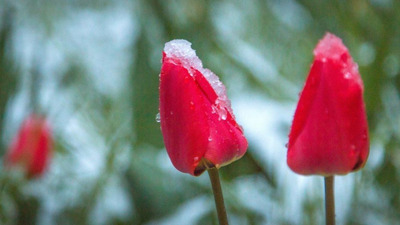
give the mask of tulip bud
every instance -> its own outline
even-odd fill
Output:
[[[37,115],[30,115],[22,124],[19,131],[8,150],[8,154],[6,157],[5,165],[11,167],[20,166],[28,177],[36,177],[42,175],[45,171],[48,165],[52,150],[53,142],[50,128],[45,118]]]
[[[288,165],[294,172],[305,175],[313,174],[327,176],[336,174],[343,175],[362,168],[366,162],[369,152],[368,126],[363,95],[363,83],[359,74],[357,65],[340,39],[332,34],[327,33],[314,50],[314,61],[299,100],[289,136],[287,160]]]
[[[214,167],[218,168],[234,161],[243,156],[247,148],[247,141],[240,126],[236,122],[224,86],[216,75],[209,70],[203,68],[202,63],[191,47],[191,43],[185,40],[174,40],[165,44],[160,77],[160,121],[165,145],[169,156],[173,164],[179,171],[196,176],[200,175],[207,168]]]

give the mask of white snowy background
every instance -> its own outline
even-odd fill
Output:
[[[193,37],[192,45],[205,67],[214,71],[225,85],[238,123],[242,125],[249,142],[249,153],[276,182],[273,186],[260,173],[246,174],[222,181],[231,224],[253,224],[246,215],[235,212],[234,205],[257,215],[257,224],[322,224],[324,220],[323,199],[323,178],[316,176],[298,176],[286,166],[286,149],[287,137],[298,97],[312,60],[312,50],[325,31],[339,31],[362,70],[375,62],[378,49],[373,42],[352,36],[339,26],[324,27],[306,5],[293,0],[276,1],[228,1],[210,2],[205,10],[205,1],[172,1],[155,6],[145,1],[43,1],[2,1],[0,10],[3,15],[10,5],[15,12],[9,52],[19,69],[16,92],[8,102],[1,134],[2,145],[7,145],[29,110],[29,92],[33,68],[38,69],[41,81],[38,100],[41,109],[48,117],[52,124],[57,145],[48,173],[41,179],[30,181],[16,181],[21,188],[20,193],[38,199],[40,203],[36,224],[60,224],[59,217],[69,218],[65,213],[69,209],[83,207],[88,204],[86,215],[90,224],[110,224],[114,221],[130,222],[140,217],[142,202],[132,201],[131,192],[135,192],[135,185],[126,181],[133,174],[139,174],[138,182],[144,185],[146,195],[157,195],[155,203],[168,199],[161,194],[172,193],[178,196],[181,191],[190,192],[190,188],[197,187],[193,193],[184,195],[174,203],[164,202],[153,210],[174,204],[172,212],[143,222],[149,225],[201,224],[202,218],[213,214],[214,206],[207,176],[193,177],[178,172],[171,164],[162,143],[159,128],[147,132],[156,133],[157,143],[147,142],[140,136],[140,120],[135,116],[143,110],[155,118],[157,110],[135,109],[135,79],[152,75],[157,82],[163,45],[171,39]],[[383,107],[371,133],[371,149],[368,163],[363,171],[335,178],[337,224],[351,224],[352,209],[357,206],[357,198],[365,204],[376,204],[384,208],[389,206],[389,194],[374,186],[368,187],[372,182],[373,171],[381,166],[386,145],[392,135],[399,136],[398,117],[390,116],[400,113],[399,95],[397,85],[388,83],[384,91],[377,94],[383,103]],[[383,212],[362,215],[358,210],[358,224],[391,224],[397,218]],[[384,61],[382,76],[395,77],[400,73],[400,54],[389,52]],[[212,30],[205,29],[198,33],[170,32],[174,29],[189,30],[205,12]],[[16,203],[2,193],[3,214],[10,217],[7,221],[16,221]],[[142,71],[135,62],[142,59],[153,72],[140,76],[132,75],[133,71]],[[369,1],[368,6],[380,8],[390,7],[393,1]],[[167,29],[159,10],[169,12],[169,22],[173,21],[174,27]],[[163,187],[171,192],[155,193],[151,185]],[[146,38],[146,54],[137,53],[143,46],[140,37]],[[154,83],[152,92],[158,93],[158,84]],[[236,162],[228,166],[234,171]],[[400,166],[400,161],[397,157],[397,172]],[[159,126],[154,119],[153,129]],[[142,101],[159,101],[153,98]]]

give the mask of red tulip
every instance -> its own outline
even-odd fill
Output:
[[[316,174],[326,176],[337,174],[343,175],[362,168],[366,162],[369,151],[368,129],[365,106],[363,99],[363,83],[359,74],[357,65],[340,39],[329,32],[318,44],[314,51],[315,58],[300,98],[295,114],[289,137],[287,160],[288,165],[294,172],[305,175]]]
[[[14,139],[8,151],[5,164],[12,167],[19,165],[28,177],[36,177],[42,175],[46,169],[50,158],[53,142],[50,127],[45,118],[37,115],[30,115],[23,123],[17,135]]]
[[[167,43],[164,48],[160,78],[160,121],[165,145],[170,158],[173,164],[179,171],[196,176],[200,175],[205,170],[204,160],[212,167],[218,168],[234,161],[243,156],[247,148],[247,141],[240,126],[236,122],[223,84],[219,81],[218,77],[209,70],[203,68],[200,60],[191,48],[191,43],[184,40],[175,40]]]

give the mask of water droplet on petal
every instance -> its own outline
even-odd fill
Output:
[[[352,144],[350,147],[350,155],[352,156],[356,154],[356,146]]]
[[[365,133],[362,137],[362,139],[365,139],[363,140],[367,139],[367,135]]]
[[[220,115],[222,120],[226,120],[227,118],[227,113],[225,109],[221,109],[220,111]]]
[[[159,122],[161,121],[160,114],[161,113],[157,113],[155,118],[156,122],[160,123]]]
[[[210,137],[212,136],[208,137],[208,141],[211,142],[212,141],[212,137]]]
[[[194,102],[192,100],[190,103],[190,109],[193,110],[194,110],[195,106],[194,107]]]
[[[212,106],[212,114],[215,114],[217,111],[215,106],[213,104]]]
[[[346,79],[350,79],[351,77],[351,75],[348,71],[346,74],[345,72],[344,78]]]
[[[195,162],[199,160],[199,157],[194,157],[194,160]]]
[[[227,118],[227,110],[230,110],[229,106],[227,105],[230,105],[230,102],[225,100],[224,98],[217,98],[215,101],[215,105],[213,105],[213,113],[215,109],[215,111],[218,112],[219,116],[218,120],[226,120]],[[230,111],[228,111],[232,114],[234,114]]]

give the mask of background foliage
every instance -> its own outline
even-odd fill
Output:
[[[26,180],[17,171],[0,171],[0,224],[216,224],[216,219],[209,181],[206,175],[196,178],[180,173],[173,168],[164,149],[159,124],[154,120],[158,110],[158,77],[163,44],[172,39],[180,38],[189,40],[206,67],[218,74],[226,86],[238,121],[243,126],[250,145],[247,154],[240,160],[221,169],[223,186],[231,224],[323,224],[322,177],[301,177],[287,169],[285,143],[298,96],[312,61],[312,49],[328,30],[342,38],[358,65],[364,81],[371,140],[370,157],[363,171],[336,178],[337,224],[395,224],[400,222],[400,116],[400,29],[400,0],[358,0],[338,1],[284,0],[215,1],[207,0],[119,0],[115,1],[93,0],[76,1],[48,0],[1,0],[0,5],[0,97],[1,157],[5,154],[7,147],[24,117],[34,109],[48,116],[53,128],[56,144],[55,152],[48,172],[40,179]]]

